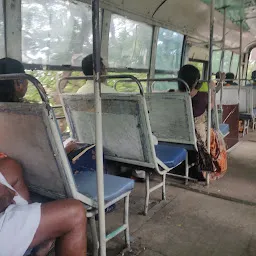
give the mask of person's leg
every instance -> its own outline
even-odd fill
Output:
[[[18,162],[11,158],[8,157],[0,159],[0,171],[7,181],[20,195],[22,197],[29,202],[29,192],[27,187],[24,181],[22,169],[21,165]]]
[[[48,240],[57,238],[56,243],[56,256],[85,256],[87,247],[86,240],[86,211],[82,203],[78,201],[70,199],[65,200],[61,200],[48,203],[42,204],[41,209],[41,220],[39,226],[32,242],[30,246],[32,248]]]

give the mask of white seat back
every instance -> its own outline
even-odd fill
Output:
[[[106,159],[152,168],[155,168],[156,164],[154,147],[152,147],[152,142],[151,129],[147,121],[147,112],[145,106],[145,102],[142,96],[134,94],[102,94],[103,137],[104,152]],[[79,141],[91,144],[95,144],[95,124],[94,101],[94,95],[68,94],[61,94],[62,98],[62,102],[65,110],[66,117],[71,128],[72,136]]]
[[[25,179],[27,184],[31,190],[45,196],[56,199],[59,198],[76,198],[80,197],[81,201],[90,205],[93,204],[92,200],[84,196],[80,196],[77,191],[72,172],[64,149],[62,143],[56,120],[52,110],[48,104],[8,103],[0,103],[0,138],[1,142],[0,146],[0,150],[21,163],[23,167]]]
[[[190,149],[197,149],[197,143],[195,133],[193,113],[192,107],[191,98],[187,92],[175,92],[171,93],[154,93],[146,95],[146,99],[149,112],[150,121],[153,134],[157,137],[159,141],[168,142],[178,144],[185,148]]]

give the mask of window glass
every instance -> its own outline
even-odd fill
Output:
[[[0,0],[0,39],[1,37],[0,44],[0,58],[6,57],[5,56],[5,47],[4,32],[4,23],[3,8],[3,2],[4,1]]]
[[[80,66],[82,58],[92,52],[92,36],[91,13],[91,8],[87,4],[76,1],[50,0],[22,0],[22,60],[24,63],[28,63],[48,65],[67,65]]]
[[[107,81],[107,85],[112,87],[116,89],[119,92],[135,92],[139,93],[140,92],[137,83],[133,82],[126,82],[121,80],[130,80],[128,79],[108,79]],[[130,75],[134,76],[138,79],[145,79],[147,78],[147,74],[145,73],[119,73],[109,72],[108,75]],[[147,83],[145,82],[140,83],[142,84],[144,91],[145,93],[147,89]]]
[[[227,73],[227,71],[228,73],[230,69],[230,65],[232,54],[232,52],[230,51],[225,51],[224,56],[223,72]]]
[[[220,71],[220,65],[221,55],[221,51],[213,51],[212,60],[212,73],[216,74],[216,73]]]
[[[191,61],[187,64],[190,64],[198,68],[200,72],[200,78],[203,79],[204,65],[204,63],[196,61],[196,62]]]
[[[255,70],[256,70],[256,48],[254,48],[253,50],[252,48],[252,52],[251,50],[248,66],[247,75],[247,79],[251,79],[252,72]]]
[[[151,26],[139,22],[133,21],[121,16],[117,15],[112,15],[111,18],[110,30],[109,39],[109,67],[114,68],[130,68],[149,69],[151,47],[153,30]]]
[[[236,75],[238,70],[239,60],[239,55],[234,53],[232,59],[231,65],[230,68],[230,72],[234,73],[236,77]]]
[[[176,82],[154,82],[152,85],[152,91],[155,92],[166,92],[172,89],[173,90],[178,90],[178,83]],[[166,74],[155,74],[155,78],[173,78],[177,77],[176,75]]]
[[[184,36],[178,33],[171,31],[167,29],[160,28],[159,33],[157,45],[156,62],[156,70],[178,71],[180,67],[181,62],[181,58],[183,43]]]

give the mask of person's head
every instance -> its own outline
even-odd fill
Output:
[[[226,73],[226,80],[228,81],[225,81],[229,84],[232,84],[234,79],[235,79],[235,75],[233,73],[229,72],[230,73]]]
[[[82,64],[82,70],[85,76],[93,76],[93,55],[91,54],[89,55],[84,58],[83,57]],[[103,62],[103,60],[101,57],[101,75],[105,75],[106,73],[106,68]]]
[[[27,91],[28,81],[23,79],[18,79],[20,80],[0,80],[0,102],[13,102],[18,101],[24,97]],[[8,58],[4,58],[0,59],[0,74],[25,73],[24,66],[18,61],[14,59]]]
[[[189,64],[182,66],[178,73],[178,78],[179,78],[185,81],[188,85],[191,91],[191,95],[193,96],[197,93],[198,89],[198,88],[195,87],[197,86],[199,79],[200,81],[200,71],[194,66]],[[185,90],[186,92],[186,87],[183,82],[178,82],[179,90],[184,92]]]
[[[221,72],[219,70],[215,75],[216,79],[220,79],[220,76]]]
[[[256,82],[256,71],[255,69],[252,73],[251,79],[255,82]]]

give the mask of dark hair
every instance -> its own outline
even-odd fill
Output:
[[[4,58],[0,59],[0,74],[4,74],[21,73],[25,73],[24,66],[18,61],[14,59],[8,58]],[[0,80],[0,102],[14,102],[16,97],[15,96],[15,90],[14,81],[12,80]]]
[[[253,81],[256,81],[256,71],[255,69],[252,73],[252,76],[251,77]]]
[[[190,89],[194,89],[193,88],[197,80],[198,81],[200,78],[200,71],[194,66],[189,64],[182,66],[178,73],[178,78],[179,78],[185,81],[188,85]],[[178,82],[179,90],[182,91],[186,91],[186,87],[183,82]]]
[[[220,79],[220,73],[222,72],[218,71],[215,75],[216,79]]]
[[[93,55],[91,54],[87,56],[82,60],[82,70],[85,76],[93,76]],[[102,68],[104,66],[102,57],[101,59],[101,64]]]
[[[230,73],[226,73],[226,80],[230,80],[226,82],[231,83],[232,83],[235,78],[235,75],[233,73],[229,72]]]

